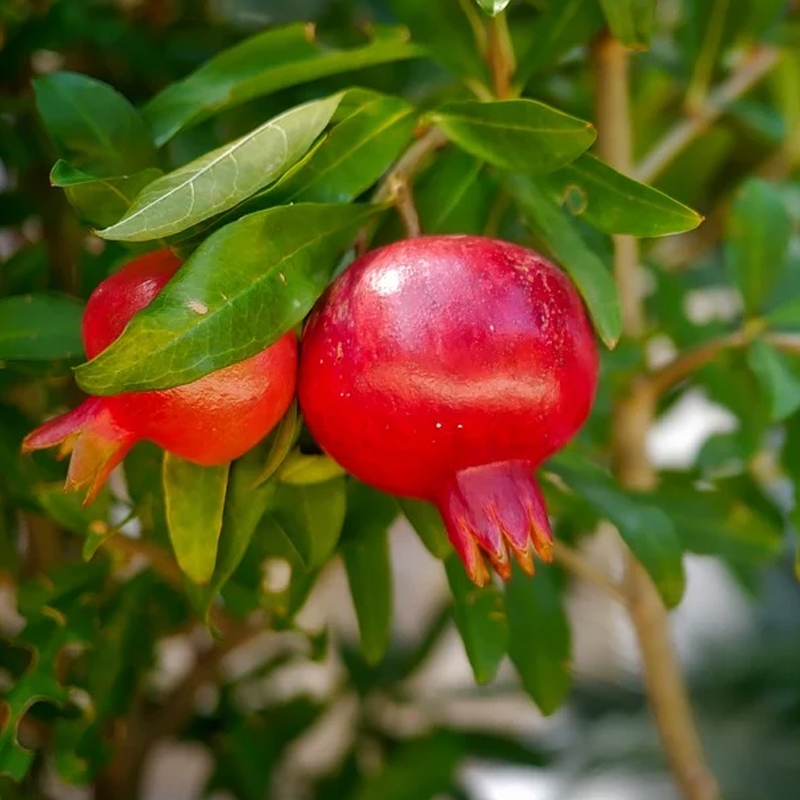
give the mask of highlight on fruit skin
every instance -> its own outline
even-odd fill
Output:
[[[508,242],[472,236],[425,236],[395,243],[362,256],[337,278],[312,313],[302,337],[298,393],[306,424],[320,446],[356,478],[392,494],[436,503],[451,541],[473,582],[482,585],[491,577],[486,562],[505,580],[511,576],[513,558],[530,575],[534,570],[534,553],[545,562],[552,559],[552,532],[534,470],[573,437],[590,413],[597,383],[598,353],[593,330],[576,289],[564,272],[536,252]]]
[[[269,347],[248,359],[211,373],[191,383],[166,390],[120,394],[107,397],[89,397],[76,408],[43,424],[25,438],[21,448],[26,452],[59,446],[59,457],[71,457],[64,490],[85,491],[84,506],[93,501],[111,473],[138,440],[147,439],[175,455],[204,466],[222,465],[244,454],[268,434],[288,409],[295,392],[297,368],[297,339],[291,331]],[[93,358],[119,337],[132,317],[152,301],[183,263],[166,248],[134,259],[100,284],[89,298],[82,319],[82,336],[87,357]]]

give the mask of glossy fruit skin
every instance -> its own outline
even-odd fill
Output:
[[[526,475],[575,435],[590,411],[597,383],[598,355],[593,331],[576,289],[562,271],[535,252],[510,243],[473,236],[431,236],[398,242],[363,256],[336,280],[310,317],[302,342],[298,393],[306,422],[320,446],[354,476],[392,494],[429,500],[439,506],[451,537],[474,579],[481,579],[481,566],[457,529],[467,528],[502,576],[510,575],[503,537],[526,566],[528,541],[547,558],[549,529],[538,486]]]
[[[288,333],[270,347],[252,357],[212,373],[186,385],[168,389],[90,398],[79,408],[42,426],[26,438],[23,449],[30,450],[62,443],[75,449],[68,479],[69,488],[89,487],[89,500],[96,494],[108,473],[138,439],[147,439],[183,458],[204,466],[223,464],[240,456],[260,441],[284,415],[294,395],[297,367],[297,343],[294,333]],[[98,286],[87,302],[82,321],[82,335],[87,356],[92,359],[119,337],[132,316],[151,302],[183,263],[168,250],[160,250],[132,260]]]

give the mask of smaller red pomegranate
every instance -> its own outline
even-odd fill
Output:
[[[77,408],[42,425],[24,439],[23,452],[61,445],[61,456],[71,454],[65,490],[86,490],[84,506],[94,499],[109,475],[138,440],[146,439],[187,460],[205,466],[224,464],[238,457],[254,446],[275,426],[290,405],[296,386],[297,344],[295,333],[287,333],[270,347],[244,361],[223,368],[186,385],[162,391],[150,391],[89,398]],[[183,263],[167,249],[135,258],[97,287],[87,302],[82,321],[82,335],[87,357],[93,358],[117,339],[133,316],[152,301]]]
[[[481,585],[490,578],[482,554],[505,580],[511,575],[511,553],[528,574],[534,573],[533,550],[545,561],[551,560],[552,537],[543,498],[532,472],[543,460],[565,445],[583,424],[591,408],[597,383],[598,355],[593,331],[575,287],[561,270],[534,251],[506,242],[471,236],[429,236],[398,242],[362,256],[334,282],[311,316],[302,339],[298,396],[307,425],[320,446],[346,469],[365,482],[392,494],[431,501],[438,506],[450,539],[473,581]]]

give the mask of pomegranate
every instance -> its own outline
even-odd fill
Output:
[[[590,412],[597,381],[598,355],[593,331],[576,289],[562,271],[534,251],[506,242],[471,236],[429,236],[397,242],[362,256],[333,283],[310,317],[302,339],[298,395],[307,425],[320,446],[355,477],[392,494],[431,501],[438,506],[450,539],[473,581],[481,585],[490,578],[482,553],[503,579],[511,575],[510,551],[528,574],[534,574],[533,550],[546,562],[552,559],[552,535],[543,499],[532,470],[572,438]]]
[[[94,499],[110,473],[139,439],[148,439],[172,453],[203,466],[219,465],[235,459],[255,445],[274,427],[290,405],[295,390],[297,365],[297,343],[295,333],[288,333],[270,347],[244,361],[223,368],[186,385],[162,391],[150,391],[89,398],[77,408],[42,425],[24,439],[24,452],[61,445],[61,455],[72,454],[65,489],[86,490],[85,506]],[[133,315],[151,302],[182,264],[168,249],[135,258],[98,286],[88,300],[82,320],[82,335],[87,357],[93,358],[118,338]]]

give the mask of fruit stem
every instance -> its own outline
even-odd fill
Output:
[[[668,613],[650,577],[632,553],[626,550],[624,588],[628,603],[628,611],[638,640],[647,695],[668,762],[686,800],[718,800],[719,794],[715,778],[707,766],[680,668],[671,640]],[[629,55],[624,46],[611,36],[605,35],[597,41],[594,52],[598,81],[597,94],[598,142],[601,157],[619,171],[630,174],[632,170],[632,132],[629,108]],[[649,491],[656,484],[656,474],[647,454],[647,435],[656,413],[656,394],[639,378],[633,382],[627,395],[618,400],[614,412],[612,445],[616,475],[621,484],[634,491]],[[622,305],[624,334],[632,338],[640,337],[644,327],[644,298],[638,278],[638,244],[634,238],[617,236],[615,240],[615,275]]]
[[[576,551],[555,538],[552,543],[554,560],[578,578],[597,587],[623,605],[627,603],[627,596],[623,588],[619,584]]]
[[[414,201],[410,185],[407,178],[400,174],[393,174],[389,180],[389,187],[394,206],[403,225],[407,238],[415,238],[421,236],[421,229],[419,217]]]

